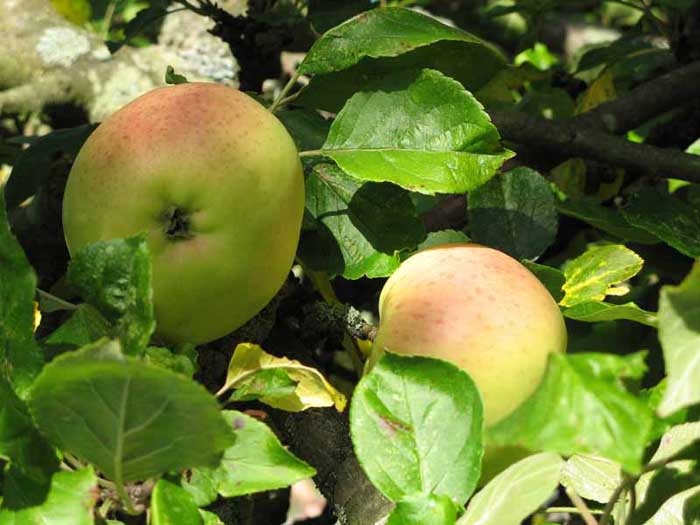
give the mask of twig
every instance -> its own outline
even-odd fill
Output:
[[[579,125],[602,129],[614,133],[621,133],[635,128],[656,116],[686,103],[694,99],[700,99],[700,61],[696,61],[640,85],[626,94],[614,100],[602,104],[590,111],[582,114],[573,119]]]
[[[547,120],[519,112],[503,111],[493,111],[490,116],[504,139],[526,146],[530,149],[542,151],[566,158],[581,157],[597,160],[609,164],[640,171],[664,178],[675,178],[693,182],[700,182],[700,156],[690,155],[677,150],[665,149],[645,144],[637,144],[611,134],[584,126],[575,119],[569,120]],[[308,156],[316,152],[305,152]]]
[[[597,521],[583,499],[571,488],[567,488],[566,491],[567,495],[572,502],[578,510],[582,518],[587,525],[598,525]]]

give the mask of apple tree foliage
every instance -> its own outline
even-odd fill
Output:
[[[305,167],[306,208],[293,285],[276,303],[276,318],[262,336],[244,330],[211,345],[166,347],[155,337],[150,260],[144,235],[95,243],[67,262],[59,225],[46,223],[46,210],[58,202],[51,190],[96,124],[86,122],[40,135],[24,134],[15,124],[29,117],[11,114],[0,126],[0,161],[11,167],[0,200],[0,452],[2,459],[0,525],[180,524],[263,523],[265,497],[312,476],[330,503],[323,523],[413,525],[517,525],[522,522],[636,525],[690,525],[700,523],[700,150],[700,4],[693,0],[634,0],[585,3],[550,0],[446,2],[311,0],[252,3],[248,28],[304,27],[304,54],[287,85],[258,95],[294,137]],[[363,370],[379,286],[407,256],[426,247],[470,240],[499,249],[522,261],[548,288],[568,322],[568,353],[551,356],[544,379],[532,396],[507,418],[484,430],[481,395],[469,375],[445,361],[387,353],[369,372]],[[168,12],[183,9],[232,23],[214,3],[203,0],[105,2],[52,0],[51,5],[73,23],[104,34],[113,53],[123,46],[146,46]],[[498,446],[527,452],[484,485],[479,483],[484,449]],[[336,422],[340,444],[305,445]],[[295,435],[283,426],[310,413],[316,423]],[[584,44],[561,43],[556,31],[579,35]],[[316,326],[324,322],[342,326],[335,339]],[[341,494],[361,485],[360,504]],[[344,459],[354,454],[359,467],[349,476]],[[168,83],[188,81],[169,67]],[[350,449],[340,458],[325,450]]]

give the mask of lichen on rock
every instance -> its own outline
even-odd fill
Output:
[[[53,66],[69,67],[73,64],[82,56],[90,51],[90,42],[86,36],[69,27],[51,27],[44,30],[39,37],[36,47],[36,51],[45,64]]]

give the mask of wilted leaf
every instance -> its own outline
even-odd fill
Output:
[[[334,406],[339,411],[344,410],[347,401],[344,395],[337,391],[323,376],[319,371],[293,360],[268,354],[258,345],[247,343],[241,343],[236,348],[229,364],[226,381],[219,394],[231,389],[245,389],[247,398],[251,399],[256,398],[273,407],[293,412],[304,410],[311,407],[327,407]]]

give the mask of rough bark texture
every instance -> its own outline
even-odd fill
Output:
[[[0,113],[6,114],[38,111],[50,104],[72,102],[86,108],[91,121],[99,121],[135,97],[163,83],[166,67],[170,65],[191,80],[211,80],[233,83],[238,67],[227,46],[206,32],[211,24],[204,18],[188,12],[179,12],[168,16],[158,45],[141,48],[124,47],[112,56],[98,35],[74,26],[55,11],[48,0],[0,0],[0,32],[3,36],[3,44],[0,50],[0,96]]]

